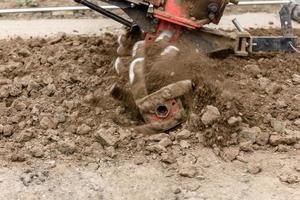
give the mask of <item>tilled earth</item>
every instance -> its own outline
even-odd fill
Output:
[[[69,36],[61,34],[53,38],[34,38],[26,40],[19,38],[1,41],[0,58],[0,166],[12,169],[10,173],[0,172],[14,178],[18,174],[16,182],[23,184],[25,188],[47,185],[48,178],[53,185],[71,182],[66,188],[72,188],[72,181],[76,181],[75,175],[67,175],[66,181],[55,183],[52,178],[64,170],[55,163],[62,163],[71,169],[77,165],[87,167],[88,176],[92,177],[97,170],[104,174],[110,174],[108,179],[94,181],[98,183],[102,181],[107,185],[111,184],[122,188],[119,183],[127,184],[130,179],[139,186],[139,178],[132,178],[131,173],[135,173],[144,178],[141,182],[152,186],[142,188],[151,199],[252,199],[260,193],[246,188],[236,196],[233,189],[226,194],[227,189],[208,188],[203,185],[223,184],[222,170],[247,185],[253,175],[262,186],[261,198],[270,199],[279,192],[278,199],[295,199],[299,198],[300,166],[299,154],[300,144],[300,54],[272,54],[258,55],[242,58],[230,56],[225,58],[204,58],[205,69],[210,68],[202,77],[202,82],[198,84],[189,103],[190,115],[187,123],[168,132],[145,136],[134,132],[133,128],[143,122],[131,116],[129,111],[119,102],[114,101],[109,94],[110,88],[118,79],[113,68],[117,43],[117,36],[106,34],[100,37],[84,36]],[[100,189],[93,185],[86,192],[89,199],[141,199],[138,194],[128,194],[126,190],[122,192],[115,192],[112,186]],[[23,196],[20,188],[16,196],[5,192],[0,198],[7,199],[37,199],[50,198],[38,192]],[[154,189],[150,182],[143,182],[151,176],[158,176],[160,190]],[[278,189],[272,193],[269,189],[263,186],[266,180],[270,181],[272,187],[280,188],[287,192],[280,194]],[[10,188],[11,182],[0,176],[0,185]],[[84,192],[77,197],[49,195],[51,198],[76,199],[81,195],[85,196]],[[255,33],[274,33],[277,31],[251,30]],[[162,174],[156,174],[155,167],[164,169]],[[91,184],[90,180],[81,182],[79,177],[80,184]],[[14,172],[14,167],[22,168],[21,172]],[[164,182],[168,177],[172,179],[171,183]],[[133,165],[121,164],[129,160]],[[206,76],[208,72],[216,73],[211,76]],[[117,180],[118,173],[124,179]],[[183,186],[178,183],[185,183],[188,187]],[[72,190],[74,194],[78,194],[76,190]],[[109,171],[110,166],[115,172]],[[263,175],[269,178],[264,180]]]

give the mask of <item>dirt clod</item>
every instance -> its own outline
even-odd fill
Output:
[[[247,166],[247,172],[251,174],[257,174],[261,172],[262,170],[261,166],[257,163],[249,163]]]
[[[220,118],[221,115],[218,109],[219,108],[213,107],[215,106],[208,105],[203,112],[204,112],[201,118],[201,120],[205,125],[209,125],[213,123]]]

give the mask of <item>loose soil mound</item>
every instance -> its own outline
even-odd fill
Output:
[[[140,122],[132,121],[120,103],[114,101],[109,95],[109,89],[118,79],[112,67],[117,46],[115,36],[107,34],[101,37],[73,36],[62,35],[49,39],[41,39],[37,38],[25,40],[19,38],[1,42],[0,53],[0,113],[0,159],[11,161],[23,161],[38,158],[48,159],[53,158],[71,158],[88,160],[103,157],[113,158],[120,154],[129,156],[133,153],[141,151],[146,154],[155,153],[159,154],[162,161],[168,163],[174,163],[176,156],[182,149],[189,148],[196,144],[203,144],[214,147],[216,153],[226,158],[231,157],[220,151],[220,147],[226,147],[230,145],[240,145],[239,150],[246,151],[265,148],[270,145],[276,148],[280,145],[294,145],[287,148],[299,148],[300,88],[300,54],[276,54],[258,55],[245,58],[230,56],[224,59],[207,58],[203,55],[196,60],[186,57],[175,61],[169,69],[152,68],[152,72],[158,76],[150,80],[154,85],[148,84],[153,91],[165,84],[181,78],[185,79],[191,77],[196,83],[195,91],[186,103],[191,114],[187,123],[166,134],[144,137],[135,133],[130,129],[119,125],[126,124],[128,128]],[[208,124],[203,115],[208,116],[209,112],[213,112],[216,116],[212,123],[211,115]],[[175,71],[171,79],[165,79],[165,75]],[[175,66],[186,66],[179,69]]]

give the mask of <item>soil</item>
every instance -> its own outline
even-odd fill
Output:
[[[134,127],[142,122],[133,118],[124,106],[110,97],[111,86],[119,80],[113,68],[118,37],[107,33],[100,37],[90,36],[71,36],[60,34],[55,37],[26,39],[18,38],[1,41],[0,54],[0,186],[1,192],[0,199],[79,199],[83,196],[87,199],[140,199],[144,197],[150,199],[295,199],[299,198],[300,108],[300,54],[269,53],[242,58],[233,56],[218,58],[209,58],[201,54],[195,54],[185,51],[172,67],[176,74],[170,79],[165,79],[171,68],[161,70],[149,86],[153,91],[171,81],[192,77],[196,84],[194,92],[185,103],[190,112],[188,121],[180,126],[170,131],[149,136],[145,136],[135,133]],[[271,33],[276,34],[278,30],[250,30],[257,34]],[[183,70],[177,67],[189,62]]]

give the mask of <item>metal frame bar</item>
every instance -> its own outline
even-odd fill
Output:
[[[84,6],[70,6],[66,7],[54,7],[34,8],[30,8],[10,9],[0,9],[0,14],[5,14],[20,13],[24,13],[43,12],[50,12],[69,11],[75,11],[86,10],[90,10],[88,7]],[[237,5],[270,5],[285,4],[290,2],[290,0],[274,0],[272,1],[242,1]],[[118,8],[117,6],[113,6],[107,5],[109,6],[101,6],[101,8],[109,10],[115,9],[119,9]],[[231,5],[233,4],[228,4]]]

